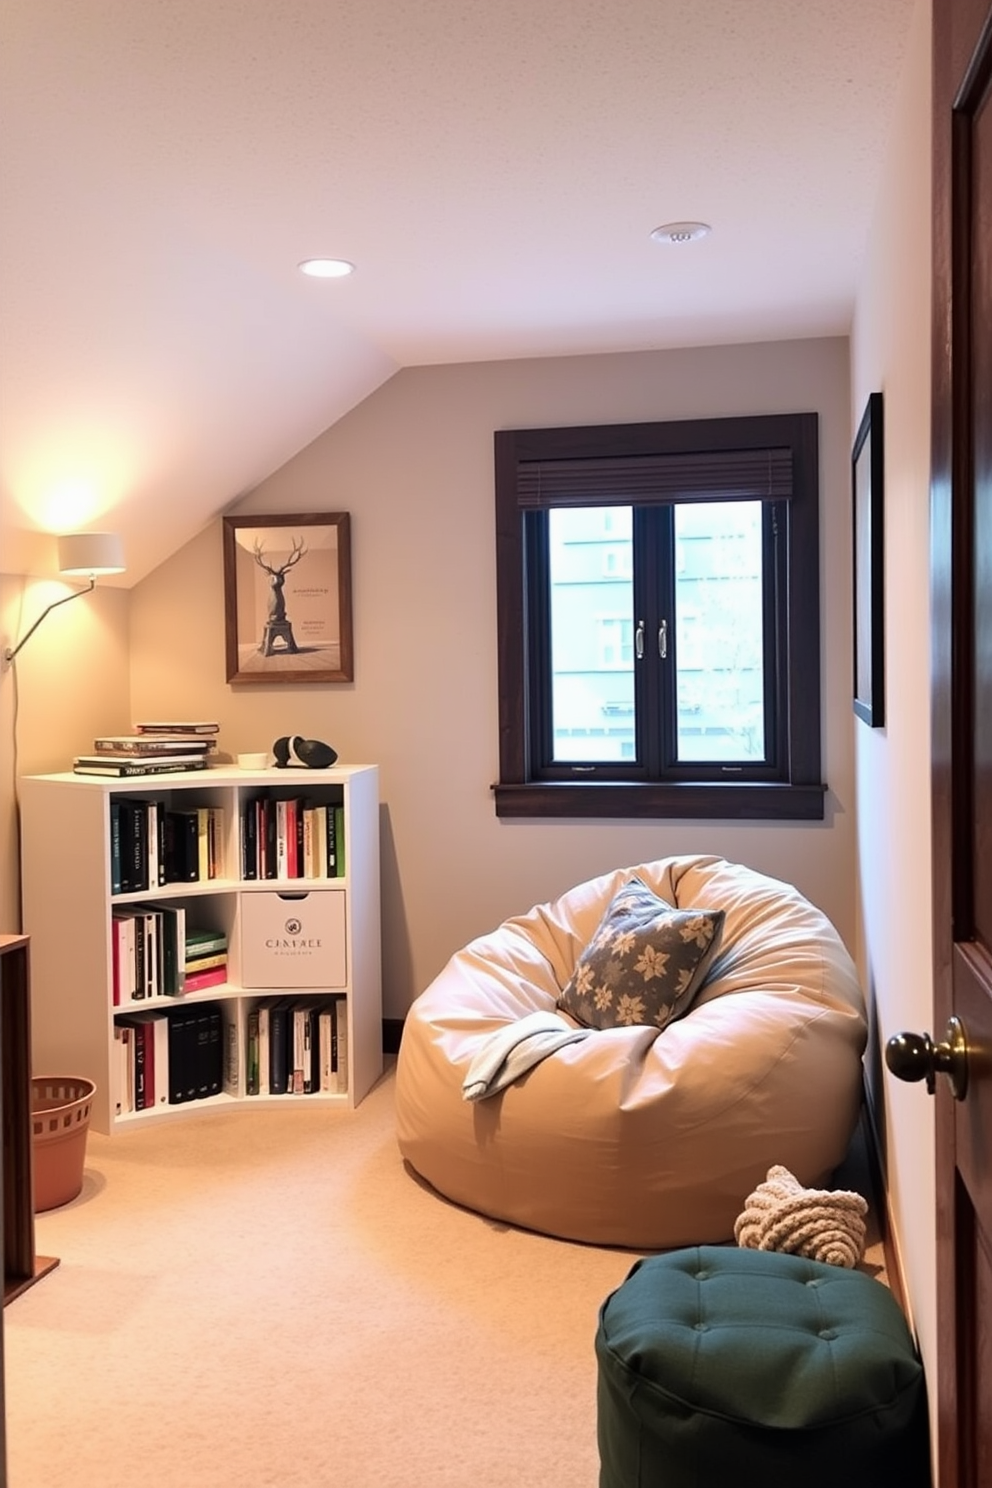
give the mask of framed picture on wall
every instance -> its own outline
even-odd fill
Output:
[[[856,715],[872,727],[884,725],[884,479],[883,400],[881,392],[869,396],[852,451],[854,675],[853,704]]]
[[[227,681],[234,683],[334,683],[354,680],[351,596],[350,525],[348,513],[311,513],[300,515],[241,515],[223,517],[226,654]]]

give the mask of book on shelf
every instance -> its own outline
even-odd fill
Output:
[[[126,911],[114,911],[111,920],[113,999],[114,1005],[120,1005],[134,1000],[137,982],[136,978],[135,935],[133,917]]]
[[[214,738],[176,734],[132,734],[103,736],[94,739],[94,751],[101,757],[106,754],[113,758],[154,757],[165,755],[197,756],[211,752],[217,747]]]
[[[219,967],[226,967],[228,959],[227,951],[223,950],[212,954],[192,957],[188,956],[185,965],[186,975],[194,974],[215,969]]]
[[[142,721],[134,724],[135,733],[142,735],[172,734],[181,735],[216,735],[219,731],[219,722],[211,720],[189,720],[176,719],[172,720]]]
[[[218,1004],[204,1003],[168,1011],[169,1104],[180,1104],[218,1094],[223,1088],[224,1072],[223,1013]]]
[[[199,816],[196,808],[167,808],[164,812],[163,856],[166,884],[199,881]]]
[[[147,799],[133,796],[120,798],[117,804],[117,818],[119,826],[119,878],[122,893],[145,892],[148,888]],[[113,852],[113,833],[111,847]]]
[[[114,1022],[114,1102],[117,1116],[122,1116],[134,1111],[134,1076],[132,1040],[134,1031],[128,1024]]]
[[[195,959],[226,950],[228,946],[228,937],[224,931],[210,928],[198,929],[191,928],[186,931],[185,946],[185,955],[187,960]]]
[[[131,756],[116,758],[106,755],[76,756],[73,762],[73,773],[84,775],[103,776],[110,778],[132,778],[161,774],[173,774],[204,770],[208,767],[206,757],[180,756],[171,755],[137,759]]]
[[[227,967],[225,958],[225,964],[207,970],[191,972],[187,970],[184,979],[184,993],[188,994],[201,991],[207,988],[225,984],[227,980]]]
[[[149,889],[159,886],[164,882],[164,864],[161,860],[162,842],[159,829],[160,803],[155,800],[149,800],[146,809],[146,828],[148,864],[147,873]]]
[[[197,861],[198,869],[197,876],[200,881],[206,881],[211,875],[210,826],[210,808],[206,806],[196,807],[197,827]]]
[[[286,1094],[289,1089],[292,1052],[291,1017],[289,1000],[280,999],[270,1005],[268,1010],[269,1032],[269,1093],[273,1095]]]
[[[344,805],[335,805],[333,809],[335,848],[335,873],[331,876],[342,877],[346,876],[344,820]]]
[[[337,852],[335,807],[329,803],[322,813],[326,846],[326,877],[333,877],[337,876]]]
[[[153,1084],[153,1072],[146,1058],[146,1046],[145,1025],[130,1017],[118,1025],[129,1030],[129,1040],[124,1041],[127,1054],[123,1075],[127,1083],[126,1098],[126,1109],[131,1112],[144,1110],[149,1100],[154,1100],[148,1089],[149,1080]]]
[[[205,1099],[222,1091],[224,1076],[224,1061],[223,1020],[220,1007],[214,1004],[200,1004],[197,1009],[193,1059],[195,1074],[195,1099]]]
[[[260,823],[263,871],[259,876],[267,880],[276,879],[278,874],[277,825],[276,803],[268,798],[261,800]]]
[[[222,1036],[224,1057],[223,1080],[223,1090],[233,1096],[239,1096],[240,1078],[240,1053],[237,1020],[233,1018],[224,1018],[222,1022]]]
[[[247,881],[312,879],[343,876],[343,806],[332,802],[320,803],[306,797],[273,798],[259,795],[242,803],[239,824],[240,876]]]
[[[247,1013],[246,1024],[245,1092],[249,1097],[260,1094],[259,1063],[260,1045],[259,1022],[259,1010],[256,1006]]]
[[[257,799],[251,799],[243,803],[240,826],[240,860],[241,876],[243,880],[257,880],[259,860]]]
[[[129,1015],[118,1020],[115,1026],[115,1039],[119,1030],[130,1030],[129,1056],[122,1072],[124,1080],[130,1082],[126,1093],[126,1109],[136,1111],[149,1110],[168,1103],[169,1076],[168,1061],[168,1014],[148,1011]]]
[[[122,855],[120,802],[116,799],[112,799],[109,805],[110,835],[110,861],[111,895],[122,893]]]
[[[348,1092],[348,1034],[347,1001],[346,997],[338,997],[333,1000],[336,1041],[334,1056],[335,1089],[337,1093],[344,1094]]]
[[[180,1104],[190,1098],[186,1092],[186,1078],[188,1029],[195,1027],[193,1020],[196,1015],[185,1009],[168,1012],[168,1051],[169,1067],[168,1096],[169,1104]]]
[[[346,999],[340,996],[305,995],[261,999],[247,1014],[244,1033],[245,1095],[288,1095],[345,1094],[348,1090]]]
[[[180,996],[184,990],[186,925],[186,909],[181,903],[161,902],[148,906],[158,918],[157,935],[159,974],[159,996]]]

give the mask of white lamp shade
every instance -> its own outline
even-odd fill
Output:
[[[67,575],[93,575],[124,572],[125,566],[123,548],[119,535],[111,533],[73,533],[59,536],[57,540],[58,564],[60,573]]]

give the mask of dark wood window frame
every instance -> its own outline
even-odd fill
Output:
[[[498,817],[613,818],[630,817],[822,820],[826,787],[820,778],[820,676],[818,418],[815,412],[686,421],[496,431],[495,455],[499,725],[499,780],[493,788]],[[768,455],[766,484],[750,493],[787,503],[786,590],[778,632],[781,739],[773,778],[733,782],[710,779],[602,779],[560,779],[538,778],[530,760],[533,746],[525,522],[527,512],[556,503],[597,502],[605,483],[615,500],[644,501],[717,498],[740,478],[757,482],[763,455]]]

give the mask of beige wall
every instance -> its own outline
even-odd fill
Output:
[[[885,426],[885,563],[886,721],[883,730],[855,724],[858,813],[859,963],[874,996],[879,1046],[897,1030],[932,1028],[929,664],[930,172],[930,3],[922,0],[915,14],[899,107],[867,255],[852,336],[852,427],[856,426],[870,391],[883,391]],[[885,1133],[889,1187],[909,1293],[925,1359],[935,1361],[934,1273],[935,1263],[933,1105],[921,1086],[904,1085],[883,1073],[877,1054],[870,1070]]]
[[[376,761],[381,765],[385,1012],[398,1018],[458,945],[510,915],[606,869],[684,850],[720,853],[796,882],[830,914],[853,945],[853,774],[850,687],[848,455],[850,402],[847,339],[413,369],[401,372],[240,503],[242,512],[346,510],[352,515],[356,668],[354,685],[229,687],[224,680],[221,535],[218,521],[135,589],[132,607],[132,699],[136,715],[177,711],[218,716],[223,747],[233,752],[266,748],[279,733],[324,737],[347,762]],[[490,793],[498,762],[492,436],[497,427],[809,410],[821,413],[824,769],[830,788],[825,822],[813,824],[663,822],[498,822]]]
[[[129,727],[128,594],[123,590],[98,587],[94,592],[59,607],[44,620],[11,667],[0,672],[0,924],[0,932],[19,931],[19,880],[15,780],[18,775],[68,769],[74,755],[91,748],[95,735]],[[61,581],[16,578],[0,575],[0,632],[3,647],[15,645],[49,603],[65,597],[73,587]]]

